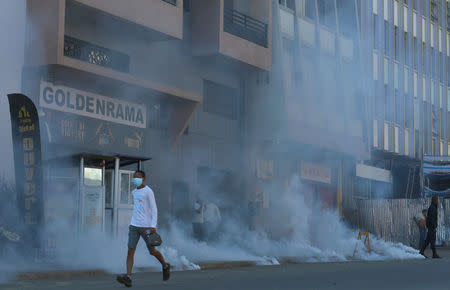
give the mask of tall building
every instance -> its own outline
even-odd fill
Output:
[[[273,70],[251,76],[248,81],[249,89],[248,98],[254,102],[248,106],[248,138],[250,162],[249,173],[256,172],[254,198],[264,205],[267,197],[260,194],[268,182],[286,182],[294,174],[300,176],[303,192],[313,200],[321,200],[324,206],[338,207],[344,215],[350,218],[355,210],[355,199],[403,198],[416,198],[421,195],[420,178],[420,162],[424,154],[449,155],[449,78],[448,67],[449,57],[450,5],[448,1],[338,0],[281,0],[273,2]],[[263,224],[264,213],[259,219]]]

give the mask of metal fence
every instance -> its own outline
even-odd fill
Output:
[[[236,10],[225,8],[224,13],[224,31],[245,39],[252,42],[265,47],[268,47],[268,25],[265,23],[240,12]]]
[[[362,230],[368,231],[377,236],[391,242],[401,242],[407,245],[417,247],[419,234],[418,228],[412,218],[430,205],[429,199],[395,199],[371,200],[355,199],[347,200],[347,207],[350,207],[354,210],[344,210],[345,218],[354,226]],[[450,200],[444,198],[439,205],[439,221],[437,237],[437,245],[450,245]]]
[[[99,46],[76,38],[65,35],[64,40],[64,55],[68,57],[74,58],[82,61],[98,65],[122,72],[129,72],[130,64],[130,57],[123,53]]]

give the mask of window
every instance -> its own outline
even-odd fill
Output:
[[[399,88],[399,78],[398,63],[396,62],[394,62],[394,88],[397,89]]]
[[[319,19],[320,24],[333,29],[336,27],[336,18],[335,11],[334,0],[317,0]]]
[[[378,14],[378,0],[372,0],[372,9],[374,14]]]
[[[183,10],[186,12],[190,12],[191,8],[191,0],[183,0]]]
[[[415,71],[413,77],[413,83],[414,97],[417,98],[418,96],[418,75],[417,71]]]
[[[375,52],[373,52],[373,76],[374,80],[378,80],[378,54]]]
[[[295,0],[279,0],[279,4],[282,6],[286,7],[292,10],[295,10]]]
[[[386,58],[384,58],[384,83],[386,86],[389,82],[389,60]]]
[[[394,19],[394,25],[396,26],[400,25],[398,23],[398,8],[399,4],[398,1],[394,1],[394,9],[393,13]]]
[[[203,111],[210,113],[219,115],[226,118],[235,120],[237,119],[238,105],[238,90],[233,88],[205,80],[204,83],[204,96]]]
[[[434,23],[430,23],[430,41],[431,47],[435,48],[434,47],[434,30],[435,26]]]
[[[386,20],[386,22],[389,18],[389,5],[388,0],[383,0],[383,10],[384,20]]]
[[[440,109],[443,109],[444,104],[443,101],[443,86],[444,85],[440,84],[439,91],[439,99]]]
[[[426,40],[426,20],[423,16],[422,18],[422,41],[425,42]]]
[[[416,37],[417,37],[417,12],[413,12],[413,36]]]
[[[351,0],[340,0],[336,1],[338,17],[339,25],[340,32],[344,35],[351,37],[356,36],[357,31],[356,12],[355,5],[355,1]]]
[[[384,35],[385,53],[386,55],[390,55],[390,51],[389,48],[391,36],[390,35],[389,25],[388,21],[384,21]]]
[[[408,8],[409,7],[405,6],[403,8],[403,22],[404,30],[405,32],[409,32],[408,27]]]
[[[409,71],[407,67],[405,65],[404,70],[404,90],[406,94],[408,93],[409,81]]]
[[[423,89],[422,93],[423,101],[426,102],[427,100],[427,95],[426,91],[427,93],[426,86],[426,80],[424,76],[422,79],[422,89]]]
[[[305,2],[305,6],[306,16],[307,17],[314,20],[315,18],[316,20],[316,2],[314,1],[306,0],[302,0]]]

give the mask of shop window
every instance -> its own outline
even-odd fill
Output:
[[[204,94],[203,111],[221,116],[229,119],[236,120],[238,116],[238,89],[233,88],[226,86],[210,81],[204,80]]]

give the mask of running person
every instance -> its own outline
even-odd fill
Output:
[[[156,233],[157,219],[157,207],[153,191],[149,186],[145,185],[145,172],[141,171],[136,171],[134,175],[133,182],[137,188],[132,192],[134,203],[133,214],[129,228],[128,252],[126,261],[127,271],[126,275],[117,276],[117,281],[128,287],[132,287],[132,281],[131,279],[134,260],[134,256],[139,239],[142,237],[146,244],[150,254],[157,258],[162,266],[163,278],[164,282],[170,278],[170,264],[166,263],[161,253],[155,249],[151,242],[151,235]]]

